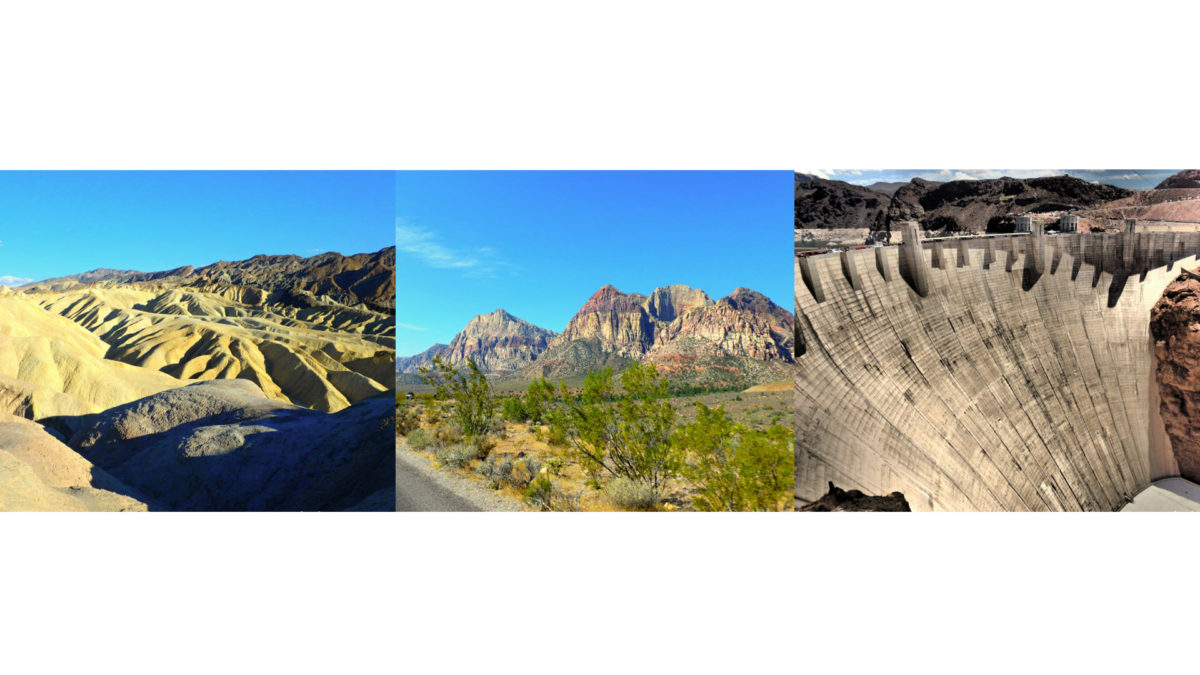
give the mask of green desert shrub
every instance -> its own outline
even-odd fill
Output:
[[[434,397],[439,402],[450,403],[451,415],[464,435],[468,437],[486,434],[491,426],[493,417],[497,411],[497,402],[491,391],[486,378],[473,359],[469,359],[464,373],[436,355],[431,365],[420,367],[420,379],[435,389]]]
[[[545,460],[545,467],[549,473],[556,476],[560,474],[566,463],[566,461],[563,457],[555,456],[551,456]]]
[[[577,493],[565,491],[561,486],[555,484],[551,479],[544,475],[540,475],[522,492],[527,503],[543,511],[578,511],[580,506],[580,498]]]
[[[607,367],[601,371],[588,373],[581,393],[566,400],[563,408],[552,416],[551,432],[563,436],[586,471],[592,475],[604,473],[616,478],[624,478],[647,485],[657,498],[667,481],[678,474],[681,462],[671,442],[675,411],[668,400],[669,388],[666,378],[659,378],[655,366],[634,362],[621,374],[621,393],[614,390],[612,369]]]
[[[456,468],[460,468],[466,466],[472,460],[477,459],[478,453],[477,449],[472,445],[464,443],[459,443],[439,448],[435,453],[436,458],[444,465]]]
[[[529,416],[526,410],[524,402],[519,396],[509,396],[504,399],[501,408],[502,417],[506,420],[515,423],[522,423],[529,420]]]
[[[412,405],[397,393],[395,410],[396,430],[396,435],[405,435],[411,430],[417,427],[419,422],[419,415]]]
[[[483,460],[476,470],[498,486],[510,485],[519,488],[524,488],[532,483],[538,476],[541,469],[541,462],[530,456],[516,456],[508,454],[490,456]]]
[[[433,429],[433,435],[437,442],[443,445],[450,445],[463,442],[465,438],[462,432],[455,425],[445,424],[438,424]]]
[[[558,426],[550,425],[543,434],[545,442],[554,447],[567,447],[568,441],[565,428]]]
[[[407,443],[412,449],[423,450],[435,444],[436,440],[432,434],[426,430],[421,428],[410,429],[406,436]]]
[[[481,459],[486,459],[497,444],[497,440],[487,435],[477,435],[466,440],[476,450],[476,458]]]
[[[523,492],[523,496],[527,503],[543,511],[547,511],[551,510],[553,503],[554,485],[550,479],[544,475],[538,477],[530,483]]]
[[[614,505],[623,510],[630,511],[641,511],[652,510],[658,503],[657,491],[653,485],[648,482],[622,477],[616,477],[604,487],[604,494]]]
[[[498,487],[507,481],[512,469],[512,463],[511,456],[507,455],[492,455],[480,463],[476,470],[480,474],[488,478],[491,483]]]
[[[523,409],[526,416],[533,424],[540,424],[546,420],[548,409],[554,399],[555,388],[546,378],[540,377],[530,384],[524,398]]]
[[[696,509],[703,511],[772,511],[787,507],[791,500],[794,469],[794,456],[791,433],[786,427],[776,424],[765,430],[750,429],[729,419],[722,405],[713,410],[697,402],[698,410],[696,422],[678,428],[673,440],[685,460],[683,474],[698,489],[692,500]]]

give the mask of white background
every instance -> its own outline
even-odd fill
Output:
[[[458,2],[409,6],[380,2],[238,2],[177,6],[159,2],[39,3],[36,9],[0,9],[0,166],[7,168],[424,168],[927,168],[1018,167],[1164,168],[1196,164],[1194,11],[1176,3],[756,2]],[[0,514],[0,670],[7,672],[193,673],[680,672],[1134,672],[1193,666],[1197,622],[1191,595],[1200,522],[1193,516],[1145,515],[502,515],[385,514],[67,515]]]

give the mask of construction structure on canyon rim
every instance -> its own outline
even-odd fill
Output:
[[[975,511],[1118,511],[1155,480],[1180,474],[1160,416],[1149,313],[1181,266],[1195,266],[1200,252],[1200,226],[1140,230],[1136,222],[1126,221],[1122,232],[1048,234],[1034,221],[1024,233],[924,240],[916,223],[902,224],[902,245],[796,257],[796,505],[819,499],[832,484],[876,495],[902,492],[914,510]]]

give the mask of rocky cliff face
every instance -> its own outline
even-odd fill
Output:
[[[1158,363],[1156,377],[1159,388],[1160,412],[1182,476],[1193,481],[1200,481],[1200,427],[1200,339],[1200,281],[1184,274],[1169,285],[1151,313],[1151,332],[1155,341],[1155,351]]]
[[[745,357],[761,361],[792,361],[794,335],[792,314],[774,304],[764,296],[750,289],[741,288],[716,303],[694,308],[659,330],[657,340],[647,356],[653,361],[672,355]]]
[[[888,195],[875,190],[839,181],[823,179],[798,173],[794,184],[795,200],[795,227],[799,229],[810,228],[867,228],[873,230],[885,229],[885,212],[889,203]]]
[[[1068,175],[1028,179],[1003,178],[988,180],[966,180],[937,183],[916,178],[895,190],[890,199],[880,192],[836,181],[813,178],[796,184],[795,207],[796,228],[827,228],[868,227],[876,231],[890,231],[894,223],[910,220],[919,221],[923,229],[950,232],[1011,231],[1012,224],[1006,213],[1037,213],[1094,207],[1132,195],[1133,191],[1107,185],[1097,185]]]
[[[646,308],[648,298],[644,295],[623,293],[611,285],[605,285],[591,297],[568,323],[566,328],[551,346],[563,345],[578,340],[597,340],[601,349],[627,356],[643,355],[654,342],[655,320]]]
[[[494,373],[517,370],[536,360],[545,349],[555,334],[516,317],[501,309],[491,313],[475,316],[440,354],[443,358],[456,365],[466,364],[468,359],[473,359],[483,372]],[[432,354],[427,359],[432,362]]]
[[[685,285],[672,285],[655,289],[644,303],[647,312],[657,321],[669,323],[693,309],[712,305],[713,301],[705,292],[699,289],[693,289]]]

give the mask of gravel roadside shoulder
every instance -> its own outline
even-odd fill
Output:
[[[407,473],[454,495],[473,508],[449,508],[427,505],[418,510],[453,511],[471,510],[488,511],[526,511],[525,507],[520,503],[485,487],[443,469],[436,468],[431,460],[423,455],[409,449],[403,437],[396,437],[396,456],[399,491],[403,483],[399,478],[402,473]],[[398,504],[406,501],[398,494]]]

